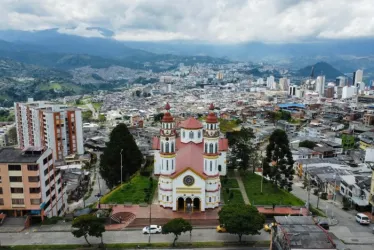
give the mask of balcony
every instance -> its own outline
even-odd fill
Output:
[[[21,182],[10,182],[10,187],[13,188],[23,188],[23,183]]]
[[[11,198],[14,199],[24,199],[25,195],[24,197],[24,193],[11,193]]]
[[[7,172],[9,173],[9,176],[22,176],[22,171],[18,170],[20,171],[11,171]]]

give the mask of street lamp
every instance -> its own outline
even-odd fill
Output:
[[[189,213],[191,227],[192,225],[191,221],[192,209],[192,201],[191,203],[187,203],[187,209]],[[190,245],[192,242],[192,233],[190,230]]]
[[[123,179],[122,174],[122,167],[123,169],[122,162],[122,155],[123,149],[121,149],[120,154],[121,159],[120,157],[121,167],[121,178],[120,176],[121,180],[121,189],[122,187],[122,177]]]

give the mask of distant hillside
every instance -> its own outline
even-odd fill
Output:
[[[314,66],[314,77],[318,76],[319,75],[325,75],[326,79],[330,80],[334,80],[337,78],[336,77],[344,75],[344,74],[329,64],[325,62],[319,62],[315,64],[307,66],[297,71],[296,74],[298,76],[307,77],[311,75],[312,69]]]

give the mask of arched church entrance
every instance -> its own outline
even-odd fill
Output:
[[[200,211],[201,209],[201,202],[199,198],[194,198],[193,201],[193,211]]]
[[[184,211],[188,212],[192,212],[193,211],[192,206],[193,208],[192,200],[189,196],[187,199],[186,197],[186,210]]]
[[[182,197],[179,197],[177,203],[177,211],[184,211],[185,207],[183,206],[185,205],[184,200]]]

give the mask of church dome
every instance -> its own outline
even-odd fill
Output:
[[[181,121],[180,127],[184,129],[199,129],[203,128],[203,126],[201,122],[200,122],[196,119],[192,117],[191,117],[186,120],[182,122]]]

